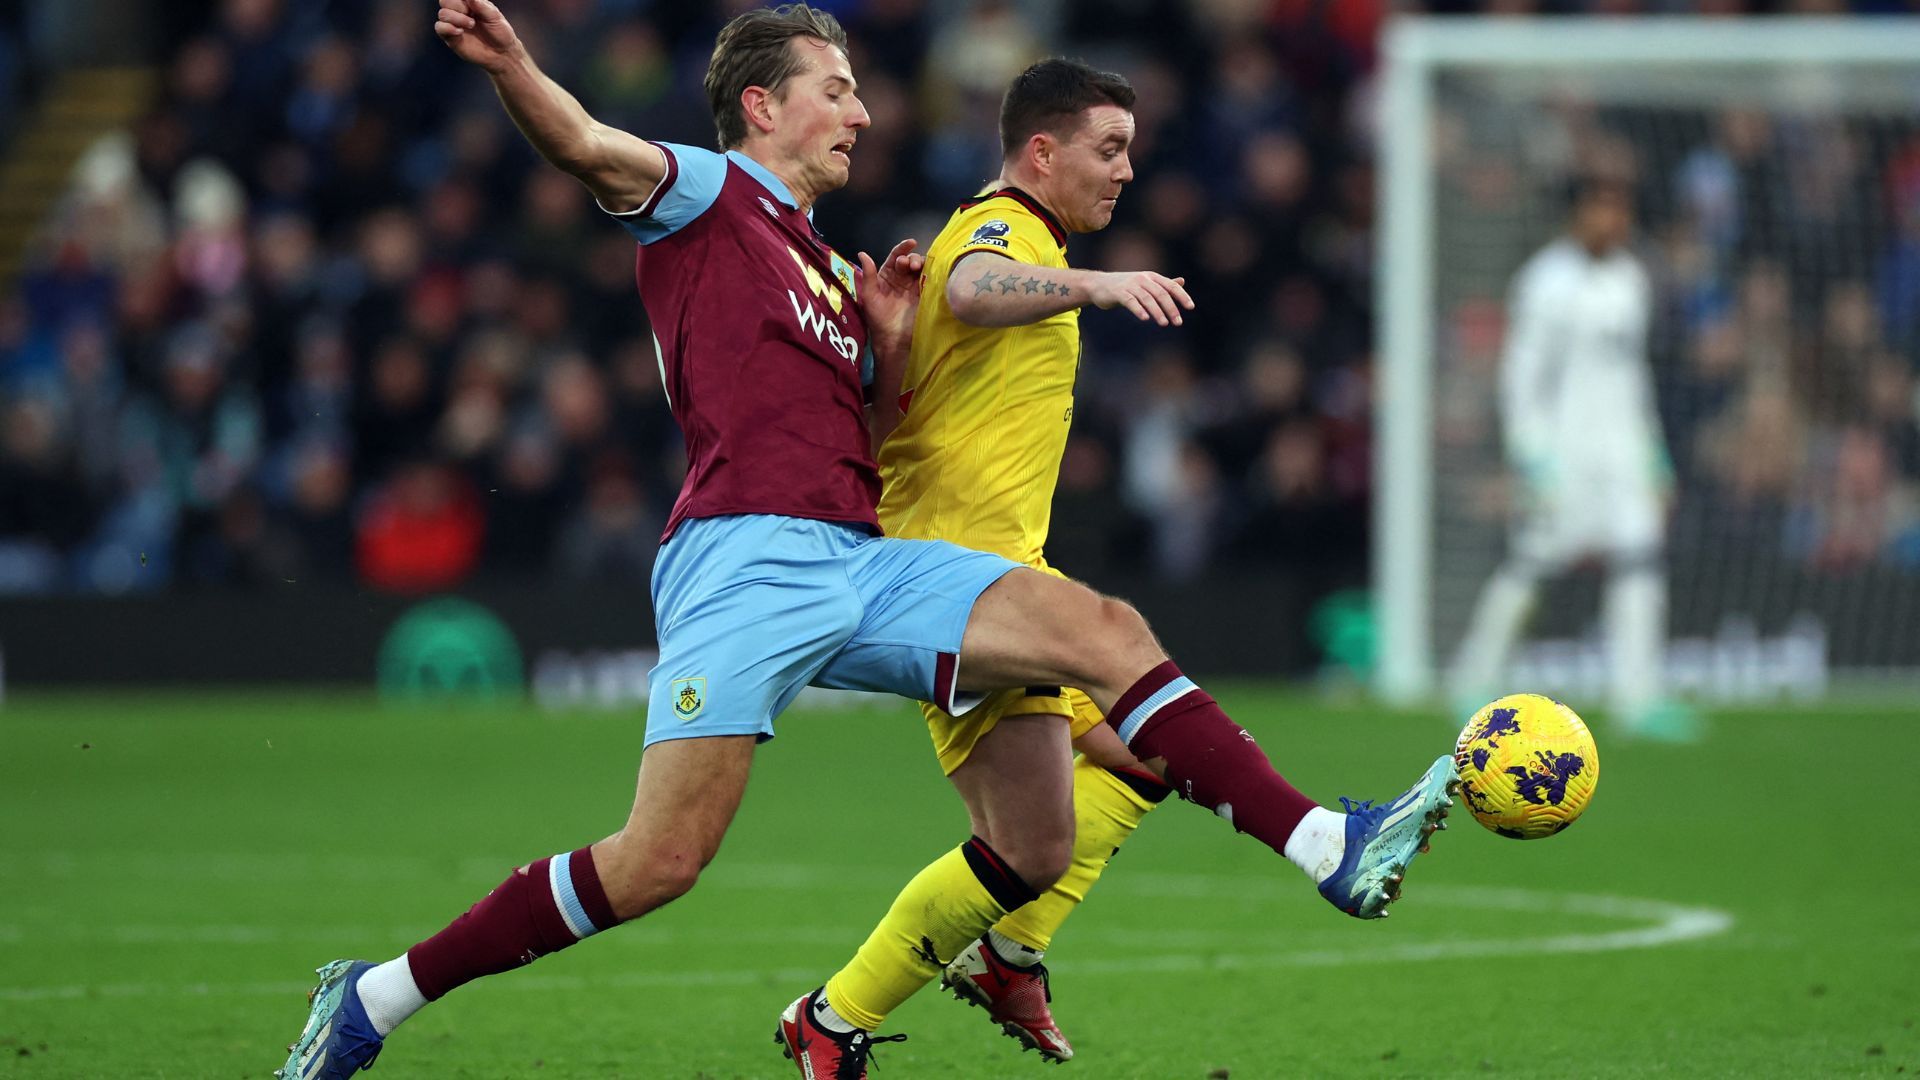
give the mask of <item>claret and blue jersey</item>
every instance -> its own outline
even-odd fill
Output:
[[[767,513],[855,524],[877,532],[878,471],[870,455],[863,409],[862,366],[868,332],[856,300],[858,284],[854,266],[820,238],[782,180],[747,155],[657,142],[667,159],[667,175],[645,204],[630,213],[615,214],[641,244],[635,276],[652,325],[669,404],[685,436],[690,473],[666,525],[667,538],[688,518],[748,513]]]
[[[1015,563],[944,542],[882,538],[875,509],[881,487],[865,424],[862,371],[867,339],[854,267],[821,239],[780,178],[747,155],[656,143],[667,154],[667,176],[643,206],[617,217],[641,243],[636,279],[654,331],[666,392],[687,444],[690,471],[665,531],[652,582],[661,659],[651,674],[647,742],[722,735],[772,736],[773,720],[806,684],[884,692],[956,706],[956,658],[974,600]]]

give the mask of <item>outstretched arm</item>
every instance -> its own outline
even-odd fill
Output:
[[[1162,326],[1182,324],[1182,311],[1195,307],[1184,287],[1185,278],[1169,278],[1151,271],[1105,272],[1037,266],[989,252],[977,251],[961,256],[949,277],[945,296],[959,321],[978,327],[1003,327],[1030,324],[1087,304],[1104,309],[1124,307],[1142,321],[1152,321]]]
[[[486,71],[510,117],[530,143],[548,162],[579,179],[609,212],[620,213],[639,208],[667,174],[665,153],[638,137],[594,120],[576,98],[540,71],[504,15],[492,0],[440,0],[434,31],[456,55]]]

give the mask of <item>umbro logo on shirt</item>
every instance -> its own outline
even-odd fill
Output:
[[[766,197],[762,196],[758,198],[759,203],[768,214],[777,220],[779,217],[779,213],[776,207]]]

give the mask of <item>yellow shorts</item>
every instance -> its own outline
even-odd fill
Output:
[[[966,761],[976,743],[1004,717],[1026,715],[1053,715],[1061,717],[1069,723],[1072,737],[1076,738],[1104,722],[1104,716],[1087,695],[1075,688],[1045,687],[1027,687],[997,692],[963,715],[955,718],[929,702],[921,705],[944,774],[950,774]]]

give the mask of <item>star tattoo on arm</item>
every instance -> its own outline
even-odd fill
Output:
[[[1000,285],[1002,294],[1007,294],[1012,293],[1020,287],[1020,283],[1018,279],[1011,275],[1007,275]]]
[[[1047,281],[1042,284],[1042,291],[1047,295],[1054,295],[1056,291],[1056,285],[1051,281]]]
[[[976,290],[977,295],[991,292],[994,282],[1002,276],[988,271],[979,279],[972,283]]]
[[[1031,294],[1038,292],[1040,281],[1034,278],[1027,278],[1024,283],[1024,293]]]

